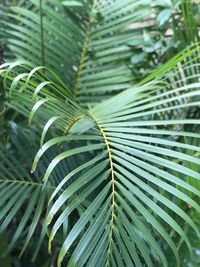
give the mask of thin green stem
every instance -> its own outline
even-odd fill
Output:
[[[45,56],[44,41],[44,33],[43,18],[43,13],[42,4],[42,0],[40,0],[39,6],[40,10],[40,30],[41,46],[41,62],[42,66],[45,66]]]
[[[22,180],[12,179],[9,180],[3,179],[0,178],[0,184],[3,183],[8,183],[19,184],[26,185],[30,185],[38,187],[42,187],[44,186],[43,182],[39,183],[31,181]],[[49,184],[48,184],[46,185],[45,186],[53,190],[57,189],[55,188],[57,187]]]
[[[94,17],[91,15],[89,16],[89,20],[85,36],[85,39],[83,43],[83,47],[80,60],[77,76],[76,81],[75,87],[75,91],[76,97],[80,91],[81,83],[81,78],[84,67],[85,60],[86,58],[89,45],[91,32],[91,28],[93,21]],[[94,0],[92,6],[91,12],[90,14],[92,14],[92,11],[96,8],[97,2],[97,0]]]

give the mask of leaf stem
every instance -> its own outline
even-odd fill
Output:
[[[116,218],[115,209],[115,197],[116,193],[115,188],[115,182],[114,166],[112,156],[112,150],[111,150],[109,142],[105,132],[98,122],[95,119],[94,121],[98,128],[101,133],[106,145],[107,150],[110,164],[111,173],[112,191],[112,203],[111,208],[112,210],[111,215],[110,232],[109,237],[108,252],[108,256],[106,264],[106,266],[109,266],[109,264],[111,253],[111,248],[113,241],[113,236],[114,222]]]
[[[45,66],[45,57],[44,42],[44,33],[43,18],[42,2],[42,0],[40,0],[39,4],[40,14],[40,31],[41,47],[41,62],[42,66]]]
[[[85,61],[87,54],[90,39],[91,31],[91,26],[93,22],[94,16],[93,18],[92,11],[96,8],[97,2],[97,0],[94,0],[93,3],[90,15],[89,16],[89,20],[85,36],[85,39],[83,43],[83,47],[80,60],[79,66],[77,74],[76,82],[75,87],[75,91],[76,97],[80,90],[81,82],[80,82],[84,66]]]

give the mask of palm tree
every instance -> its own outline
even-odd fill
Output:
[[[8,126],[2,134],[0,157],[0,232],[11,231],[10,240],[5,249],[4,256],[18,246],[20,250],[20,258],[29,247],[34,247],[33,259],[36,259],[41,248],[48,239],[48,251],[54,253],[51,259],[45,259],[49,265],[57,258],[57,266],[99,266],[170,266],[180,266],[180,249],[185,245],[192,254],[192,244],[188,234],[190,227],[199,237],[199,228],[192,215],[200,211],[199,138],[198,130],[199,120],[200,71],[198,33],[192,4],[188,1],[147,1],[143,0],[55,1],[31,0],[28,4],[24,1],[19,1],[18,5],[9,7],[4,6],[4,16],[0,23],[4,25],[0,33],[6,42],[5,51],[6,61],[16,59],[11,63],[4,63],[1,67],[2,87],[6,95],[4,117],[1,124]],[[177,30],[176,20],[182,16],[183,21]],[[167,27],[173,34],[167,37],[166,33]],[[194,43],[182,50],[190,41]],[[177,31],[181,33],[178,40]]]

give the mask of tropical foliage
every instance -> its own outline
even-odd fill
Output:
[[[4,62],[0,68],[1,85],[0,178],[0,245],[5,266],[34,266],[150,266],[198,266],[199,241],[200,181],[199,167],[200,161],[200,136],[199,132],[200,118],[200,50],[198,28],[198,2],[174,0],[84,0],[80,1],[32,0],[30,1],[1,1],[0,37],[4,45]],[[193,263],[188,262],[195,253]]]

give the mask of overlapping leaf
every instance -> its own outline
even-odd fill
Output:
[[[50,67],[62,76],[72,90],[75,90],[77,98],[83,105],[93,105],[112,95],[130,87],[138,78],[138,76],[136,68],[141,69],[141,74],[143,69],[140,65],[141,61],[134,60],[134,57],[139,58],[141,54],[144,55],[143,61],[147,64],[153,65],[151,57],[143,53],[144,46],[157,36],[155,29],[155,17],[158,11],[156,8],[156,2],[151,5],[147,2],[142,0],[110,1],[105,0],[83,1],[74,1],[80,4],[75,6],[73,1],[65,5],[60,1],[41,1],[31,0],[29,5],[22,7],[12,5],[6,15],[9,19],[0,21],[1,22],[7,45],[14,55],[19,59],[25,59],[34,64],[34,66],[43,65]],[[153,27],[152,33],[148,35],[147,31]]]
[[[131,59],[134,54],[133,49],[140,51],[144,44],[143,30],[147,29],[152,26],[151,15],[155,14],[155,9],[143,1],[131,1],[127,0],[125,1],[93,1],[92,9],[89,17],[89,21],[78,72],[75,91],[78,98],[83,105],[93,105],[97,102],[101,101],[106,98],[115,93],[130,87],[135,80],[135,77],[132,69],[138,64],[131,65]]]
[[[57,1],[53,0],[49,1],[42,1],[40,6],[40,1],[32,0],[30,4],[20,6],[18,5],[15,6],[11,5],[6,15],[9,18],[1,20],[2,30],[7,39],[6,44],[17,59],[24,59],[34,64],[34,66],[43,65],[50,67],[59,73],[69,85],[75,78],[77,65],[79,62],[81,47],[81,42],[83,38],[85,20],[80,18],[84,17],[84,9],[82,8],[79,13],[74,13],[72,9],[68,10],[63,6],[61,1]]]
[[[23,254],[33,236],[37,235],[38,243],[37,249],[32,254],[33,258],[35,258],[44,239],[46,233],[45,226],[43,222],[47,211],[47,203],[49,198],[56,186],[60,181],[62,174],[70,170],[67,163],[61,165],[59,172],[55,172],[53,182],[44,185],[41,178],[52,157],[56,156],[56,149],[44,157],[44,161],[39,164],[37,172],[33,174],[30,173],[33,157],[36,151],[38,136],[34,128],[30,129],[22,129],[12,122],[11,127],[11,133],[10,148],[6,147],[4,144],[0,143],[0,211],[0,232],[3,232],[12,225],[12,230],[9,244],[6,251],[4,251],[4,255],[9,251],[15,247],[17,242],[21,241],[21,255]],[[70,165],[76,167],[71,160]]]

